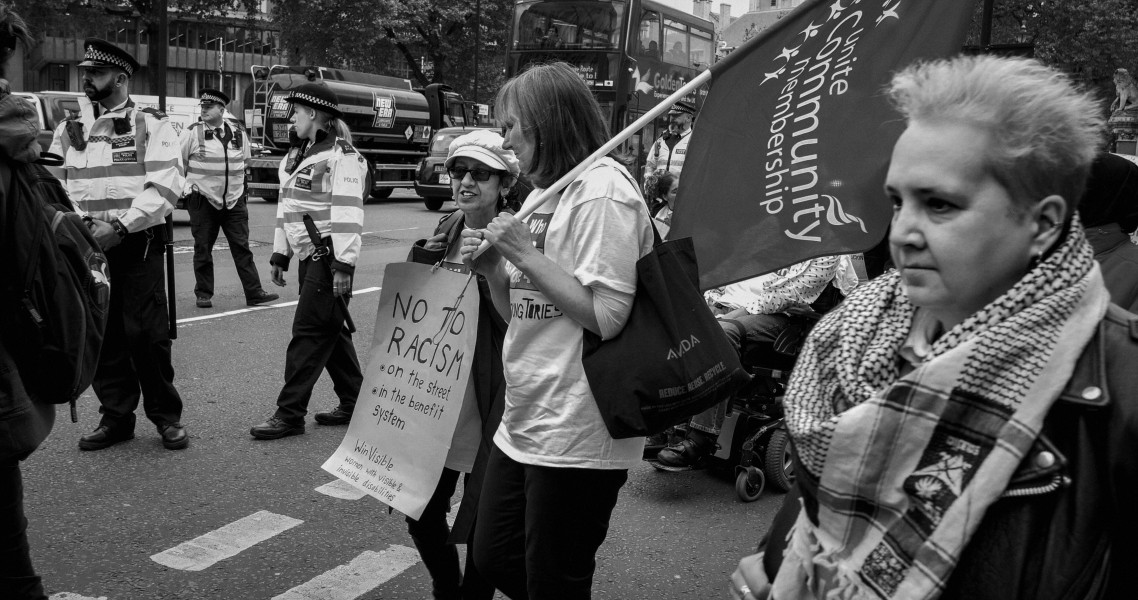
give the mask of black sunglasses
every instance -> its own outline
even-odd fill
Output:
[[[475,169],[468,169],[453,167],[447,169],[448,174],[457,181],[463,180],[468,172],[475,181],[482,182],[488,181],[492,175],[500,175],[503,171],[497,170],[479,168]]]

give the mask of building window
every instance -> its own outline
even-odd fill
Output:
[[[188,23],[184,22],[175,22],[171,29],[171,33],[170,46],[177,47],[186,48],[190,46],[190,28]]]
[[[168,69],[166,73],[167,84],[166,88],[171,95],[179,95],[185,86],[186,72],[184,71],[172,69]]]
[[[68,65],[64,64],[53,63],[47,65],[45,69],[46,81],[46,89],[53,91],[68,91]]]
[[[200,89],[208,88],[215,89],[219,89],[218,73],[213,71],[203,71],[199,73]]]
[[[137,27],[133,19],[128,17],[121,17],[110,22],[108,29],[105,35],[105,40],[118,44],[124,45],[137,43]]]
[[[235,77],[231,74],[225,74],[222,78],[222,85],[220,89],[232,99],[238,98],[235,87]]]

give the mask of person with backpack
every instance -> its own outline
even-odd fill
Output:
[[[24,384],[23,374],[16,362],[16,349],[21,347],[14,327],[0,327],[0,596],[10,600],[46,600],[40,577],[36,575],[31,561],[23,499],[23,486],[19,463],[27,458],[50,433],[56,417],[53,404],[36,402]],[[10,217],[17,203],[33,208],[29,199],[14,194],[17,174],[39,157],[40,148],[34,137],[37,130],[34,111],[23,98],[11,94],[3,70],[19,42],[30,48],[31,39],[24,21],[0,3],[0,212],[4,224],[0,229],[0,249],[8,250],[13,242]],[[6,284],[0,290],[0,304],[6,311],[16,299],[16,290],[8,283],[21,265],[15,263],[15,257],[9,256],[0,266],[0,276]]]
[[[263,290],[249,245],[249,218],[245,193],[245,166],[250,154],[248,140],[238,122],[225,119],[229,97],[218,89],[203,89],[201,93],[201,120],[190,125],[181,136],[181,152],[186,168],[186,207],[190,216],[194,247],[195,298],[197,308],[211,308],[214,285],[212,250],[220,230],[225,233],[249,307],[277,300],[280,295]]]
[[[79,449],[88,451],[101,450],[134,437],[135,411],[141,398],[145,414],[155,424],[165,449],[185,449],[190,441],[181,421],[183,402],[173,383],[172,349],[164,274],[163,247],[166,240],[165,222],[184,188],[184,175],[177,133],[164,114],[154,109],[139,109],[129,95],[130,81],[139,64],[132,55],[102,39],[86,39],[84,59],[79,65],[86,99],[80,98],[81,116],[63,121],[55,131],[51,151],[64,157],[62,183],[107,256],[113,284],[107,329],[93,386],[101,405],[99,427],[79,440]]]

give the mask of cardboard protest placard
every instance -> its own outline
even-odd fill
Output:
[[[341,444],[321,467],[410,517],[418,519],[438,484],[468,384],[476,339],[479,295],[469,276],[416,263],[392,263],[386,267],[371,348],[363,384],[350,425]]]

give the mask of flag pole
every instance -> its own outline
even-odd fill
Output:
[[[612,151],[638,131],[663,114],[675,104],[711,79],[711,72],[709,68],[701,73],[624,129],[544,191],[531,203],[516,214],[516,219],[525,219],[548,200],[555,196],[592,164]]]

